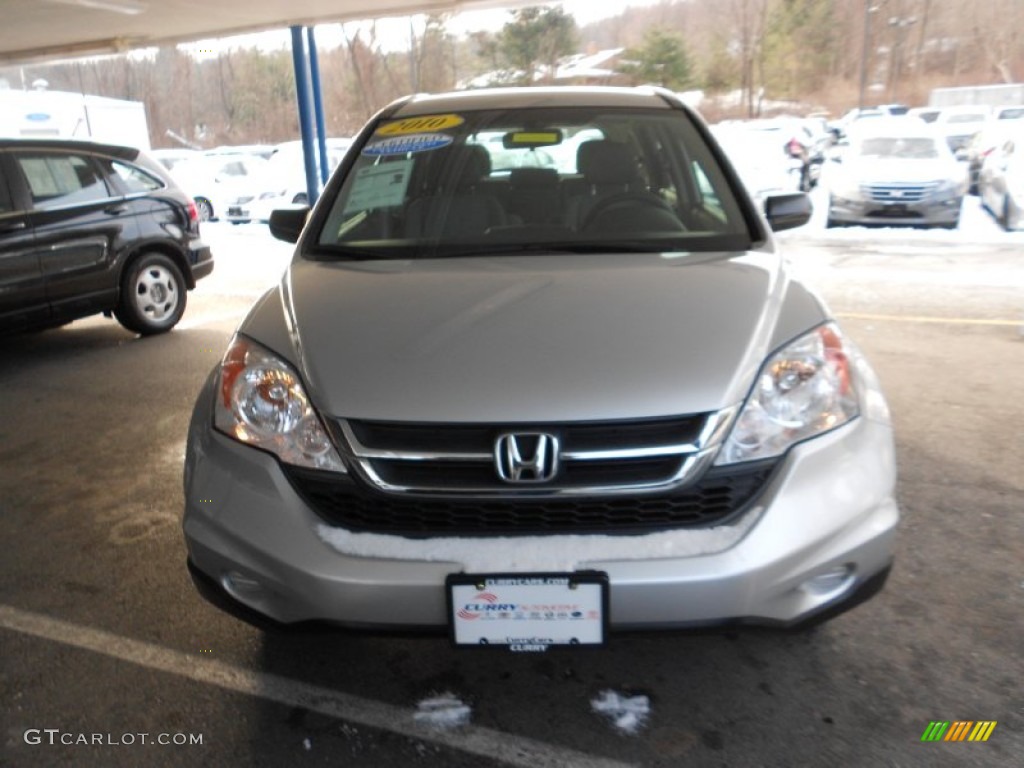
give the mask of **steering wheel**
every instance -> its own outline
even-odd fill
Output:
[[[585,231],[591,229],[604,217],[615,209],[642,208],[667,213],[674,218],[679,229],[684,229],[684,226],[671,206],[659,196],[649,192],[624,192],[611,195],[598,201],[584,217],[580,230]]]

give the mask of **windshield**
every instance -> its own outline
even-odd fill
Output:
[[[528,252],[741,250],[750,247],[750,235],[738,202],[706,143],[684,112],[666,109],[534,108],[430,115],[386,122],[367,140],[335,199],[317,238],[317,255],[418,258],[472,254]]]
[[[933,139],[926,137],[875,137],[864,140],[861,144],[860,154],[867,158],[904,159],[934,159],[940,157],[936,143]]]

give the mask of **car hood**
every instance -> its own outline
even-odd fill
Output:
[[[539,422],[649,417],[714,410],[741,402],[769,350],[824,320],[825,313],[819,299],[788,277],[780,257],[767,251],[733,256],[701,254],[560,255],[359,262],[294,261],[278,290],[256,309],[240,329],[287,357],[300,369],[318,409],[330,416],[419,422]]]

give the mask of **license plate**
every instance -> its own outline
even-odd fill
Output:
[[[519,652],[542,652],[552,646],[571,645],[599,646],[606,642],[608,610],[608,574],[587,571],[570,573],[504,574],[453,574],[448,576],[446,584],[452,640],[457,646],[500,647]]]

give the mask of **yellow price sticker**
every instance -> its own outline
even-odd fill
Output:
[[[553,145],[559,143],[561,138],[559,133],[551,132],[519,132],[511,134],[511,142],[517,144],[534,144]]]
[[[388,136],[393,136],[442,130],[458,126],[464,122],[464,118],[454,114],[443,114],[412,117],[387,123],[379,128],[376,132],[377,135]]]

